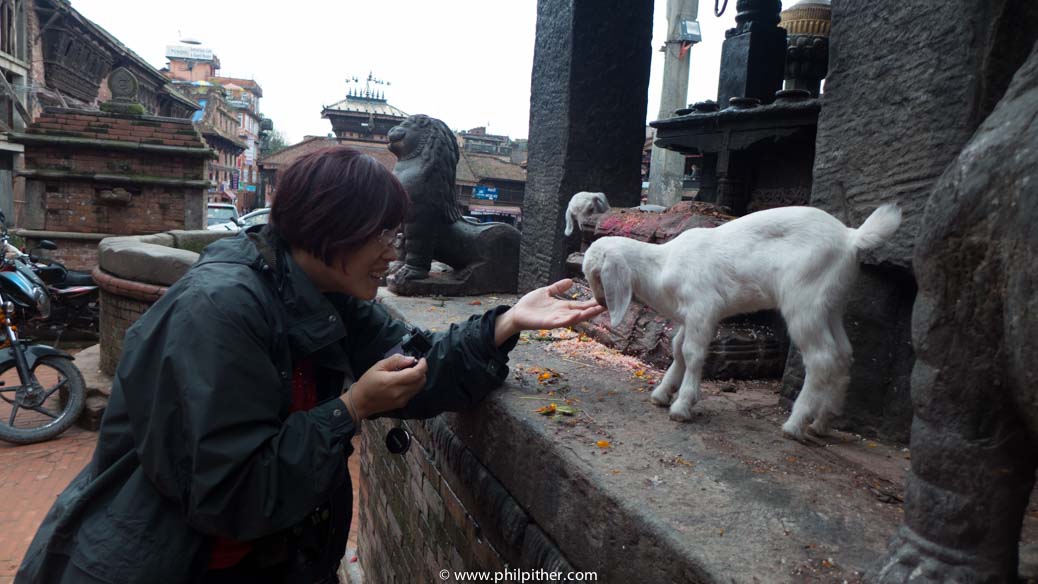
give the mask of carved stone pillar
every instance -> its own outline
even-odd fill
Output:
[[[532,78],[528,173],[524,207],[524,230],[521,248],[519,286],[521,291],[538,287],[565,276],[566,243],[563,234],[564,211],[570,197],[578,191],[604,191],[613,206],[636,206],[640,201],[641,164],[651,53],[652,3],[621,0],[539,0],[536,43]]]

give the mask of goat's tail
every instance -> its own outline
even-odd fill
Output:
[[[850,229],[852,245],[857,249],[865,250],[875,248],[890,238],[898,228],[902,219],[901,209],[895,204],[889,203],[881,206],[874,211],[858,229]]]

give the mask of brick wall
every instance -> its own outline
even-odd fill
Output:
[[[97,263],[73,234],[137,235],[184,229],[202,229],[205,225],[206,164],[213,153],[188,119],[142,116],[47,107],[24,133],[11,138],[25,144],[26,206],[18,227],[27,239],[51,238],[59,247],[51,256],[75,269],[91,269]]]
[[[186,189],[163,187],[137,187],[98,183],[88,185],[78,182],[48,182],[45,189],[46,205],[43,225],[35,228],[50,231],[59,231],[79,233],[98,233],[123,235],[155,233],[183,228],[186,209],[189,199]],[[129,193],[129,201],[121,204],[106,204],[101,201],[102,193],[122,188]]]
[[[152,145],[185,147],[206,149],[205,143],[189,119],[165,118],[150,116],[135,116],[92,111],[82,111],[57,108],[47,108],[27,130],[28,134],[59,136],[133,142]]]
[[[574,570],[557,548],[505,489],[461,442],[442,416],[424,421],[375,420],[363,423],[361,445],[360,516],[358,526],[358,557],[364,572],[364,584],[387,584],[399,582],[444,582],[438,575],[441,570],[472,570],[503,571],[505,567],[568,572]],[[401,424],[413,434],[411,449],[404,455],[390,454],[383,440],[388,429]]]
[[[122,352],[123,342],[126,330],[150,307],[152,303],[111,293],[102,288],[100,295],[101,314],[100,337],[101,349],[100,369],[108,375],[113,375]]]
[[[48,256],[57,259],[60,251],[60,260],[67,269],[90,272],[97,263],[97,250],[98,240],[61,239],[59,249],[52,252],[47,252]],[[39,241],[46,238],[25,237],[27,248],[31,249],[37,245]]]
[[[106,375],[113,376],[122,352],[124,336],[127,330],[166,291],[166,287],[119,278],[102,270],[99,266],[93,270],[93,276],[99,285],[100,295],[100,343],[101,347],[100,368]]]

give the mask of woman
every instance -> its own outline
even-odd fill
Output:
[[[190,271],[129,329],[93,460],[63,492],[43,522],[20,568],[15,582],[300,582],[335,582],[335,570],[344,553],[351,515],[352,491],[347,466],[351,440],[363,418],[380,415],[421,418],[472,406],[505,379],[507,356],[520,330],[566,326],[589,318],[604,310],[592,302],[568,302],[553,298],[571,285],[565,281],[529,293],[510,308],[501,306],[436,335],[427,357],[417,361],[401,355],[382,358],[408,331],[373,300],[380,280],[395,255],[393,242],[408,208],[407,196],[397,179],[371,158],[348,148],[332,148],[306,155],[283,172],[268,226],[211,244]]]

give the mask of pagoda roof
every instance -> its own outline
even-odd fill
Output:
[[[384,99],[373,97],[349,95],[345,99],[323,108],[321,117],[328,118],[328,113],[332,115],[357,113],[366,115],[370,114],[402,119],[408,117],[407,113],[390,104]]]

